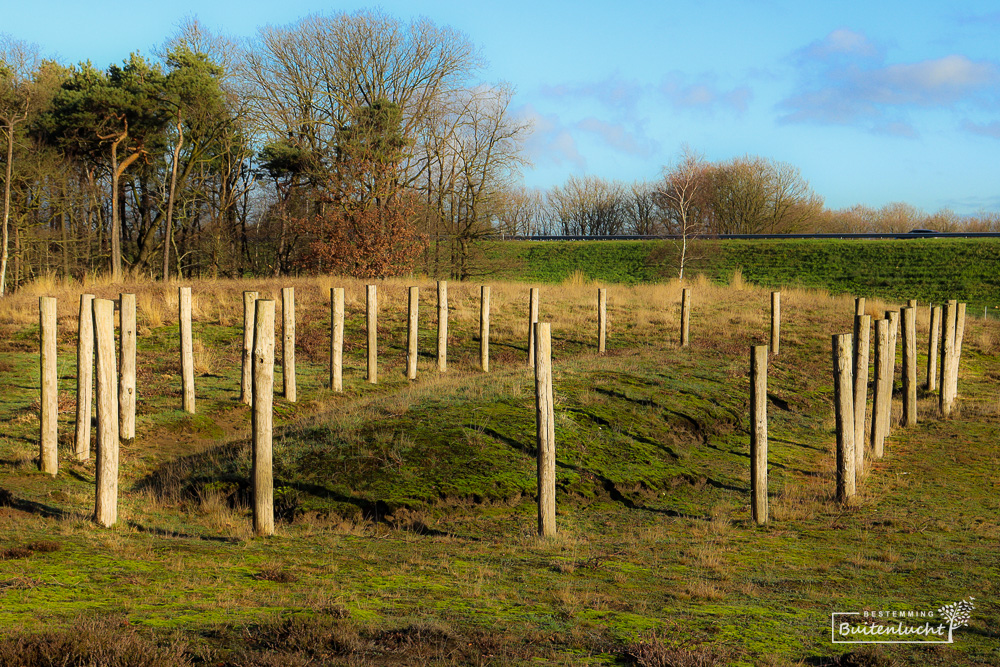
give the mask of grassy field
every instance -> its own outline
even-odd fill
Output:
[[[760,528],[749,521],[748,346],[767,341],[769,292],[736,279],[726,286],[696,279],[690,349],[678,349],[679,283],[609,285],[609,353],[596,355],[596,284],[577,279],[542,287],[541,320],[553,322],[556,411],[558,538],[536,538],[533,376],[526,365],[528,283],[493,282],[491,374],[478,371],[478,283],[451,283],[449,371],[435,372],[434,289],[422,280],[419,377],[405,380],[406,281],[379,282],[380,383],[364,382],[364,288],[359,281],[324,278],[194,284],[198,415],[181,413],[175,285],[87,286],[101,298],[134,290],[139,304],[138,436],[123,448],[118,526],[102,530],[93,524],[94,463],[72,461],[77,286],[40,285],[5,300],[0,315],[0,664],[243,665],[369,664],[904,665],[999,665],[1000,415],[1000,325],[971,319],[966,329],[957,414],[946,421],[936,416],[936,395],[920,392],[920,425],[893,431],[884,459],[871,462],[855,507],[835,504],[830,335],[850,330],[854,300],[811,289],[784,289],[782,351],[769,364],[771,524]],[[276,297],[287,284],[297,288],[299,402],[275,398],[276,537],[250,537],[248,409],[239,402],[242,289]],[[831,613],[867,610],[930,610],[974,596],[972,619],[948,645],[843,646],[830,643]],[[60,297],[60,472],[54,479],[37,471],[38,416],[37,297],[43,293]],[[345,286],[348,312],[344,394],[330,393],[326,380],[329,287]],[[927,314],[922,308],[917,335],[926,348]],[[872,315],[898,305],[870,298]]]
[[[832,293],[903,300],[914,298],[922,302],[939,302],[953,298],[968,302],[970,313],[980,317],[987,306],[993,318],[1000,318],[1000,239],[961,239],[917,238],[901,240],[825,240],[696,241],[690,251],[688,275],[702,273],[719,285],[728,283],[735,271],[740,270],[745,281],[765,287],[797,286],[826,289]],[[677,276],[677,245],[668,241],[573,241],[565,242],[508,242],[493,244],[483,262],[485,269],[500,277],[516,278],[558,284],[578,271],[590,279],[627,284],[654,282]]]

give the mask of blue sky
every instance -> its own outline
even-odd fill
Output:
[[[570,174],[589,174],[627,181],[656,178],[686,144],[713,162],[751,153],[794,164],[831,208],[905,201],[929,212],[948,207],[961,214],[1000,209],[1000,5],[994,0],[825,2],[772,0],[549,2],[541,0],[407,2],[392,0],[374,6],[405,20],[417,14],[467,33],[489,63],[483,79],[509,82],[517,89],[516,111],[534,120],[535,131],[527,146],[532,165],[523,174],[527,185],[545,187],[563,182]],[[89,59],[101,67],[122,60],[133,50],[149,54],[185,17],[196,16],[207,28],[236,37],[251,37],[262,24],[288,24],[310,13],[350,11],[374,5],[301,0],[177,0],[167,3],[49,1],[14,3],[5,10],[0,31],[39,45],[44,53],[68,63]]]

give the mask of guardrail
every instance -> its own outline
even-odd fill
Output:
[[[849,240],[872,239],[909,239],[932,238],[1000,238],[1000,232],[927,232],[911,233],[826,233],[804,234],[728,234],[688,236],[689,240],[696,238],[700,240],[751,240],[774,239],[845,239]],[[530,236],[493,236],[494,240],[533,241],[596,241],[619,240],[680,240],[684,237],[680,235],[532,235]]]

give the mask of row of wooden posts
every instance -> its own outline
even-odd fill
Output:
[[[116,363],[114,327],[115,301],[84,293],[80,300],[77,357],[77,407],[75,437],[75,458],[81,462],[90,459],[92,389],[96,383],[97,442],[95,522],[107,527],[117,521],[118,442],[135,438],[136,378],[136,295],[122,293],[119,298],[120,326],[120,362]],[[243,292],[244,335],[242,351],[241,400],[252,408],[254,529],[259,536],[273,534],[273,484],[271,473],[275,301],[260,298],[256,291]],[[529,294],[528,362],[536,371],[538,431],[539,532],[545,536],[555,534],[555,458],[551,367],[551,324],[538,322],[539,290],[532,287]],[[57,437],[56,298],[40,298],[40,470],[54,475],[58,472]],[[191,287],[178,288],[182,397],[183,411],[195,413]],[[283,394],[286,400],[296,402],[295,363],[295,314],[294,289],[282,288],[282,335]],[[335,392],[343,391],[344,288],[331,288],[330,387]],[[377,287],[369,284],[366,289],[367,349],[367,381],[377,383]],[[408,288],[407,378],[413,380],[417,375],[418,287]],[[437,282],[438,335],[437,340],[437,369],[447,371],[448,304],[447,281]],[[489,373],[490,286],[481,286],[480,331],[480,368]],[[599,354],[607,350],[607,289],[599,288],[597,303],[598,321],[597,344]],[[688,346],[691,305],[690,288],[682,292],[680,346]]]
[[[853,334],[833,334],[832,351],[837,452],[836,496],[839,503],[852,503],[865,471],[866,439],[871,456],[881,460],[884,454],[884,443],[892,428],[891,407],[896,361],[897,334],[902,319],[902,426],[911,427],[917,424],[917,378],[916,301],[912,300],[900,311],[886,311],[885,318],[875,320],[874,383],[869,438],[865,438],[871,319],[865,312],[865,299],[856,298]],[[957,395],[958,372],[965,329],[966,304],[951,300],[942,306],[931,306],[925,387],[931,392],[939,386],[939,413],[945,417],[951,416]],[[751,348],[751,518],[760,525],[769,521],[767,487],[767,377],[768,345],[758,345]],[[771,350],[777,355],[780,341],[780,292],[771,292]]]

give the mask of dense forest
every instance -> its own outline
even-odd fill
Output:
[[[484,80],[485,62],[467,36],[423,19],[407,23],[373,10],[349,14],[314,15],[287,26],[261,28],[253,38],[238,42],[213,34],[191,19],[148,57],[135,53],[122,63],[100,68],[89,62],[67,65],[43,58],[36,46],[0,34],[0,154],[3,206],[0,294],[42,275],[79,278],[97,273],[154,277],[271,275],[318,271],[372,278],[415,271],[464,279],[476,271],[477,242],[495,234],[684,234],[814,231],[905,231],[912,228],[999,230],[1000,217],[987,213],[968,219],[943,210],[930,216],[905,204],[830,211],[794,166],[751,155],[713,164],[688,148],[654,180],[627,184],[592,176],[574,177],[546,191],[523,187],[519,172],[528,162],[522,146],[532,127],[512,109],[513,87]]]

